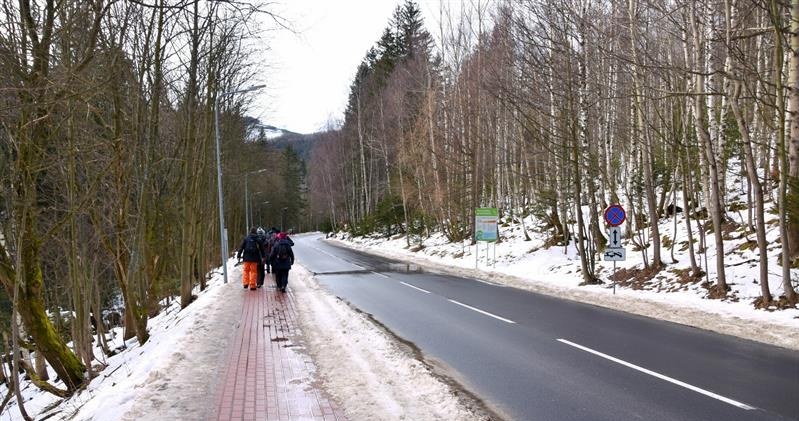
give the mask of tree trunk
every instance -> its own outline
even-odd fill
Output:
[[[787,195],[789,203],[799,203],[799,0],[792,0],[790,11],[790,55],[787,86],[789,119],[790,119],[790,132],[787,144],[789,160],[789,174]],[[783,248],[792,262],[799,258],[799,211],[793,204],[787,212],[787,241],[783,244]]]
[[[701,270],[697,264],[694,247],[694,240],[691,221],[691,217],[692,209],[689,198],[693,196],[693,189],[691,189],[692,181],[689,176],[688,161],[688,154],[687,135],[684,139],[685,144],[680,153],[681,160],[680,164],[681,168],[683,188],[683,209],[685,220],[688,243],[689,258],[691,266],[692,275],[696,276],[700,274]],[[683,131],[687,133],[687,128]]]
[[[629,0],[629,8],[628,12],[632,55],[634,64],[632,73],[634,86],[634,104],[638,136],[638,140],[643,146],[643,153],[642,160],[644,175],[644,184],[653,250],[652,265],[658,271],[663,265],[661,257],[661,246],[658,222],[659,218],[654,187],[652,164],[653,157],[651,141],[651,137],[646,132],[646,127],[644,123],[644,111],[642,102],[643,94],[643,89],[639,73],[639,62],[636,44],[638,40],[637,33],[637,22],[635,18],[637,14],[637,0]]]
[[[702,146],[709,172],[708,176],[710,183],[709,211],[713,225],[716,250],[716,261],[717,275],[716,296],[725,297],[728,289],[726,280],[724,262],[725,255],[722,231],[723,209],[720,202],[719,194],[720,190],[716,154],[706,126],[707,120],[706,105],[702,97],[705,81],[703,72],[701,68],[696,74],[694,87],[697,95],[694,95],[695,127],[696,134]],[[695,66],[703,66],[701,35],[697,27],[696,20],[695,4],[691,5],[691,24],[693,31],[693,36],[695,60]]]
[[[782,27],[781,10],[777,0],[771,0],[771,10],[775,41],[774,64],[774,77],[775,81],[777,116],[778,126],[776,131],[777,141],[777,146],[776,150],[780,174],[778,191],[780,236],[783,240],[782,245],[783,251],[781,255],[783,286],[786,299],[792,304],[797,302],[797,294],[791,283],[789,247],[786,243],[788,238],[787,191],[787,186],[789,175],[789,170],[786,146],[785,119],[786,115],[785,104],[785,94],[782,81],[782,74],[784,62],[784,53],[782,37]]]
[[[42,270],[33,257],[39,255],[39,246],[31,240],[30,228],[33,223],[33,218],[28,214],[21,226],[20,240],[20,263],[19,267],[21,272],[17,273],[8,262],[5,248],[0,244],[0,279],[9,296],[13,298],[17,276],[20,282],[17,300],[17,310],[27,333],[31,336],[38,349],[51,365],[58,376],[70,392],[77,390],[84,382],[83,374],[85,368],[78,358],[72,353],[58,334],[46,314],[45,304],[42,298],[43,282]]]
[[[734,88],[733,97],[730,102],[731,107],[738,125],[741,138],[749,181],[753,191],[756,207],[756,233],[759,252],[759,282],[761,289],[761,305],[768,306],[772,299],[769,286],[768,275],[768,265],[766,233],[763,193],[753,155],[749,133],[749,128],[743,116],[738,101],[741,89],[740,82],[736,82]]]

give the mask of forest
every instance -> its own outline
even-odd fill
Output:
[[[422,236],[442,232],[452,243],[473,238],[476,207],[496,207],[504,217],[523,225],[525,216],[534,215],[541,225],[522,229],[545,228],[551,245],[569,243],[577,246],[583,283],[597,283],[596,262],[607,241],[601,213],[612,203],[627,208],[626,235],[643,256],[648,277],[668,266],[658,222],[673,212],[684,211],[692,277],[703,275],[699,260],[711,244],[716,252],[710,297],[723,299],[730,289],[725,275],[725,236],[741,226],[755,238],[751,246],[759,252],[760,307],[797,304],[797,294],[789,270],[797,265],[799,249],[799,2],[734,0],[698,1],[537,0],[441,2],[436,30],[428,30],[417,2],[407,0],[397,8],[381,37],[365,55],[354,77],[343,123],[315,144],[309,169],[309,215],[333,230],[344,230],[356,235],[400,232]],[[785,294],[777,298],[769,289],[766,229],[779,226],[781,280]],[[746,194],[742,197],[726,188],[733,176],[744,176]],[[743,211],[742,221],[729,217]]]
[[[652,274],[668,266],[657,222],[679,208],[685,212],[693,276],[702,274],[698,261],[711,243],[717,251],[713,296],[722,299],[728,290],[724,262],[725,233],[737,224],[752,232],[759,254],[761,305],[794,305],[798,298],[789,273],[799,255],[799,2],[767,1],[529,0],[440,2],[436,30],[428,30],[418,3],[408,0],[401,4],[355,72],[343,119],[336,128],[299,139],[297,145],[254,136],[247,111],[258,80],[259,21],[280,28],[291,26],[264,3],[186,0],[0,0],[0,284],[0,354],[14,356],[0,367],[0,381],[9,383],[9,395],[1,397],[0,411],[19,390],[19,369],[38,387],[63,398],[77,392],[101,371],[93,342],[108,356],[118,351],[105,345],[105,330],[122,323],[125,339],[148,342],[148,322],[172,299],[185,308],[246,233],[249,221],[288,228],[428,236],[438,231],[454,242],[472,238],[475,207],[498,207],[503,217],[517,221],[534,214],[555,244],[576,243],[584,282],[597,282],[596,257],[605,246],[601,213],[609,204],[622,203],[629,212],[626,237],[634,240]],[[769,292],[766,228],[780,227],[782,297]],[[747,195],[735,198],[727,188],[730,175],[744,175]],[[743,224],[729,217],[730,212],[745,212]],[[216,204],[219,192],[225,201],[224,213]],[[64,388],[47,375],[48,364]]]
[[[167,0],[6,0],[0,1],[0,254],[0,351],[10,362],[0,366],[0,381],[10,383],[0,409],[19,391],[18,376],[9,376],[9,370],[23,370],[36,386],[58,396],[68,396],[81,389],[102,369],[92,344],[108,356],[118,351],[105,344],[107,330],[124,324],[124,338],[143,344],[149,339],[148,321],[173,299],[187,307],[229,250],[221,251],[216,159],[220,156],[227,242],[231,249],[238,246],[250,215],[292,224],[301,206],[302,162],[290,148],[279,150],[258,137],[247,141],[253,119],[245,116],[253,93],[242,93],[258,82],[258,49],[252,45],[267,27],[288,25],[265,5],[229,1]],[[215,153],[215,110],[218,114],[219,154]],[[56,374],[62,389],[48,375],[45,362]],[[245,199],[245,187],[250,188],[257,207]]]

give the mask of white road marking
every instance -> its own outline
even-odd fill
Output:
[[[400,283],[411,288],[418,290],[425,293],[430,294],[431,292],[415,286],[402,281],[400,281]]]
[[[377,272],[373,271],[371,271],[371,273],[385,278],[391,279],[390,277],[382,273]]]
[[[748,405],[725,397],[675,379],[619,359],[583,346],[564,339],[556,339],[558,341],[609,360],[663,380],[670,382],[677,385],[732,405],[747,410],[753,410],[757,408]]]
[[[493,314],[479,309],[457,301],[448,298],[448,301],[472,310],[477,312],[502,321],[511,324],[515,324],[516,322]]]

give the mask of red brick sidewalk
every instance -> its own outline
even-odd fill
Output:
[[[215,410],[208,420],[228,421],[233,420],[247,421],[262,420],[276,421],[291,420],[338,421],[345,419],[342,411],[320,391],[312,379],[315,368],[309,356],[303,354],[295,342],[297,333],[295,300],[291,290],[284,294],[276,290],[268,278],[264,287],[255,291],[239,289],[236,293],[244,294],[240,326],[230,347],[227,366],[220,390],[217,394]]]

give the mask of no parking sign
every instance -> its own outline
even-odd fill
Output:
[[[607,224],[614,227],[621,225],[625,221],[626,217],[626,213],[624,209],[621,205],[615,204],[610,206],[605,210],[604,214],[604,218]]]

